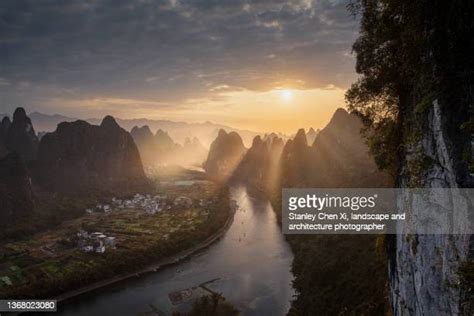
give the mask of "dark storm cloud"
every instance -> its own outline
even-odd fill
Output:
[[[103,96],[132,99],[150,99],[177,104],[188,98],[211,97],[213,87],[225,85],[237,88],[256,90],[272,89],[279,82],[291,79],[298,82],[305,88],[314,88],[332,85],[346,87],[352,78],[353,59],[347,55],[356,32],[356,23],[345,10],[345,1],[273,0],[240,1],[236,0],[186,1],[108,0],[72,1],[50,0],[5,0],[0,2],[0,81],[1,105],[22,102],[45,102],[50,98],[85,98]]]

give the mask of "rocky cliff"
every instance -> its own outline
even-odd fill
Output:
[[[7,133],[11,124],[11,122],[9,118],[8,117],[4,117],[0,123],[0,158],[2,158],[7,155],[8,151],[6,147],[6,139]]]
[[[148,126],[138,127],[136,126],[132,129],[131,134],[139,150],[143,162],[145,166],[154,166],[162,164],[169,165],[180,165],[184,166],[199,165],[206,159],[207,153],[207,149],[205,148],[197,137],[190,138],[186,137],[183,146],[174,142],[167,132],[159,129],[154,136]]]
[[[282,179],[283,186],[300,187],[383,187],[389,185],[389,179],[385,174],[379,171],[373,159],[369,154],[367,145],[360,132],[362,128],[362,122],[356,115],[350,114],[343,109],[337,109],[327,126],[319,132],[312,146],[308,146],[306,135],[303,129],[299,130],[294,139],[287,142],[283,150],[281,159]]]
[[[4,143],[6,140],[7,134],[9,129],[11,125],[11,121],[10,121],[9,117],[5,116],[0,123],[0,141],[1,139]]]
[[[17,154],[11,153],[0,159],[0,226],[2,229],[11,228],[18,224],[29,223],[29,217],[34,211],[34,206],[32,189],[31,184],[31,177],[24,164]]]
[[[376,235],[315,235],[290,235],[286,236],[294,254],[292,270],[295,277],[293,285],[297,293],[288,315],[385,315],[388,306],[384,291],[387,283],[386,264],[376,252]],[[308,187],[335,188],[364,187],[378,187],[386,185],[386,176],[378,171],[372,157],[368,156],[368,148],[359,132],[362,126],[359,118],[339,108],[326,127],[319,132],[312,146],[307,144],[307,134],[303,129],[299,130],[294,139],[288,141],[284,147],[280,162],[281,173],[280,182],[281,188],[289,187],[300,188]],[[271,198],[277,217],[281,218],[281,190],[274,190]]]
[[[38,145],[38,139],[30,119],[23,108],[17,108],[14,113],[12,122],[10,123],[8,119],[2,121],[2,132],[5,138],[4,142],[7,149],[18,154],[21,159],[26,162],[33,161],[36,157]]]
[[[106,116],[99,127],[83,121],[67,122],[59,124],[55,132],[46,134],[42,139],[39,147],[36,171],[38,181],[41,186],[52,191],[73,193],[106,192],[114,193],[125,192],[130,192],[148,189],[149,185],[144,173],[139,153],[131,135],[120,127],[112,117]]]
[[[141,127],[136,126],[132,128],[131,133],[130,133],[134,140],[138,148],[143,164],[146,166],[154,165],[159,159],[158,154],[158,149],[155,138],[150,129],[146,124],[145,126]]]
[[[312,164],[310,154],[310,147],[308,147],[305,130],[300,128],[294,138],[287,141],[283,149],[281,156],[281,171],[282,187],[302,187],[309,186],[312,177],[311,174]]]
[[[314,142],[319,132],[319,128],[317,131],[313,128],[311,127],[306,134],[307,141],[309,145],[312,145]]]
[[[166,131],[164,131],[160,129],[159,128],[155,134],[155,137],[156,143],[160,151],[165,151],[174,149],[175,145],[176,145],[173,140]]]
[[[226,181],[232,174],[242,159],[246,151],[241,138],[237,133],[233,132],[228,133],[222,129],[218,131],[218,135],[211,145],[207,159],[202,166],[209,176],[220,181]]]
[[[474,311],[472,303],[474,298],[472,293],[474,285],[462,277],[462,269],[465,264],[472,264],[474,257],[474,237],[468,234],[452,235],[408,235],[399,227],[399,234],[391,237],[389,244],[389,271],[392,307],[395,315],[471,315]],[[451,188],[457,188],[466,184],[466,169],[460,165],[458,144],[463,137],[458,127],[453,128],[450,124],[455,116],[451,117],[436,99],[428,109],[425,116],[418,117],[417,121],[407,118],[405,137],[417,135],[406,147],[398,181],[400,187]],[[424,209],[431,207],[420,201],[407,201],[400,195],[398,203],[401,208]],[[472,205],[470,211],[467,207],[464,214],[456,214],[467,221],[472,220]],[[457,228],[461,233],[466,227]]]
[[[193,164],[197,164],[201,165],[205,161],[207,157],[208,151],[207,149],[197,137],[193,137],[192,139],[186,136],[184,144],[181,151],[181,154],[185,164],[189,165]]]
[[[264,142],[260,136],[256,136],[253,141],[252,145],[246,153],[236,169],[233,173],[232,178],[235,180],[242,181],[251,187],[266,191],[272,190],[278,184],[277,181],[279,177],[279,162],[283,148],[283,141],[278,137],[268,138]]]
[[[355,114],[349,114],[345,109],[337,109],[327,126],[319,132],[312,146],[311,154],[313,170],[312,185],[315,187],[338,187],[345,182],[346,186],[357,187],[372,187],[387,186],[389,182],[388,177],[383,173],[378,170],[373,158],[369,155],[368,148],[364,138],[361,134],[361,130],[363,126],[361,120]]]

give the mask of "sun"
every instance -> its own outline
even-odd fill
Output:
[[[285,101],[290,101],[293,97],[293,91],[288,89],[283,89],[285,90],[281,90],[280,93],[281,98]]]

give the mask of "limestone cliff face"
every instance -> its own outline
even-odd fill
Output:
[[[181,161],[187,162],[189,165],[194,163],[201,164],[206,160],[208,151],[197,137],[190,138],[186,137],[184,144],[180,153],[182,157]]]
[[[207,154],[207,150],[196,136],[192,138],[186,137],[183,146],[174,142],[167,132],[159,129],[154,136],[148,126],[139,127],[135,126],[131,131],[131,134],[139,150],[144,166],[148,167],[162,164],[167,165],[180,165],[184,166],[197,165],[201,165],[206,158]]]
[[[251,187],[267,192],[268,192],[278,185],[277,181],[279,177],[279,162],[284,145],[283,140],[278,137],[268,138],[264,141],[260,136],[256,136],[253,141],[252,145],[247,152],[233,173],[232,178],[235,180],[245,183]]]
[[[176,145],[173,140],[166,131],[164,131],[160,129],[158,129],[155,135],[156,144],[161,151],[165,151],[172,150]]]
[[[113,118],[109,116],[104,118],[100,126],[92,125],[84,121],[68,122],[59,124],[55,132],[46,134],[42,139],[39,148],[36,173],[39,184],[47,190],[71,193],[108,192],[116,194],[122,192],[138,192],[149,188],[138,150],[130,134],[119,126]]]
[[[136,127],[138,126],[133,127],[130,133],[134,140],[137,146],[140,153],[141,158],[144,165],[147,166],[155,164],[158,159],[158,150],[156,142],[154,136],[151,131],[149,127],[145,125],[146,126],[140,127]]]
[[[313,130],[315,129],[311,127],[306,134],[307,141],[310,146],[313,144],[319,132],[319,128],[318,130]]]
[[[244,156],[246,152],[242,139],[237,133],[233,132],[228,133],[221,129],[219,132],[217,137],[211,145],[207,159],[203,164],[203,168],[210,177],[220,181],[227,181],[239,164]]]
[[[30,119],[23,108],[17,108],[14,113],[11,125],[8,121],[2,121],[2,129],[5,134],[5,144],[7,149],[18,154],[24,162],[35,160],[38,147],[38,139]]]
[[[11,121],[10,121],[9,117],[5,116],[0,123],[0,140],[4,142],[6,141],[7,134],[9,129],[11,125]]]
[[[312,160],[310,147],[308,147],[306,136],[304,129],[299,129],[295,137],[287,141],[282,151],[280,160],[281,170],[282,187],[304,187],[310,184],[310,178],[313,178],[311,174]]]
[[[8,153],[8,149],[6,147],[6,137],[9,129],[11,125],[11,121],[8,117],[4,117],[0,123],[0,158],[1,158],[5,157]]]
[[[34,209],[33,195],[31,183],[31,178],[23,162],[16,153],[11,153],[0,159],[0,227],[4,229],[23,222],[23,223],[28,221],[28,217],[33,213]]]
[[[299,131],[294,139],[287,142],[283,151],[281,160],[282,174],[282,187],[386,187],[389,183],[388,177],[383,173],[379,171],[373,159],[368,152],[368,148],[360,132],[362,125],[361,119],[354,114],[350,114],[343,109],[338,109],[326,127],[319,132],[312,146],[308,146],[304,130]]]
[[[460,265],[474,258],[473,236],[469,235],[407,235],[399,228],[400,234],[389,237],[389,262],[390,296],[394,315],[472,315],[472,294],[466,294],[466,287],[459,278]],[[452,188],[461,187],[464,177],[462,169],[456,161],[455,144],[459,138],[454,134],[447,131],[451,128],[447,125],[445,118],[450,114],[444,113],[438,101],[434,101],[425,118],[426,126],[416,140],[406,147],[398,181],[401,187]],[[412,203],[410,208],[425,208],[422,202],[417,204]],[[424,160],[431,161],[423,169],[418,166]],[[405,201],[403,197],[398,198],[399,207],[403,207]],[[416,128],[413,124],[408,124],[408,132]],[[469,219],[468,209],[465,214],[458,214],[464,218]]]

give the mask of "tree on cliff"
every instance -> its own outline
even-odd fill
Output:
[[[471,139],[474,129],[473,111],[474,99],[474,60],[471,55],[474,50],[474,2],[466,0],[422,0],[418,1],[398,0],[360,0],[352,2],[349,6],[353,13],[362,15],[360,35],[353,47],[357,60],[356,69],[361,78],[347,91],[346,98],[350,109],[363,117],[370,149],[379,167],[390,169],[400,187],[452,188],[473,187]],[[393,315],[474,315],[474,285],[470,277],[460,277],[463,271],[471,271],[474,266],[474,236],[465,230],[455,235],[433,235],[401,234],[386,236],[387,244],[390,295]],[[400,209],[430,209],[420,201],[412,201],[407,208],[403,198],[398,198]],[[469,221],[470,216],[467,210],[456,209],[457,215]]]
[[[409,140],[402,132],[407,123],[414,125],[415,116],[422,116],[435,99],[440,101],[440,105],[450,112],[448,125],[454,133],[469,117],[469,105],[473,104],[474,60],[471,55],[474,50],[474,40],[472,33],[474,26],[473,12],[474,2],[464,0],[442,1],[423,0],[419,1],[390,0],[355,0],[348,7],[354,15],[360,14],[361,20],[360,36],[352,46],[357,58],[356,70],[361,76],[346,93],[346,99],[351,110],[360,114],[365,120],[366,126],[372,130],[368,135],[371,151],[380,167],[390,169],[394,175],[399,167],[399,158],[403,153],[403,148]],[[457,136],[459,144],[467,142],[465,138]],[[458,146],[459,150],[455,155],[461,156],[463,146]]]

